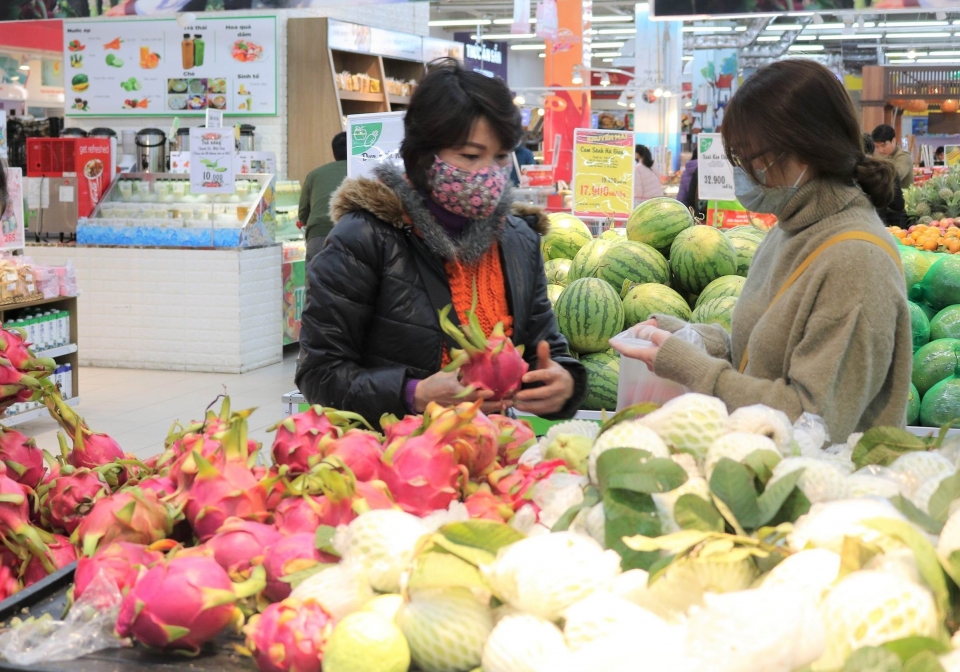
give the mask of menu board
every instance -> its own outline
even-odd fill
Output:
[[[277,114],[277,45],[275,17],[250,17],[206,18],[201,15],[195,22],[182,26],[174,19],[64,21],[64,47],[66,110],[67,116],[202,116],[208,108],[235,115],[264,116]]]

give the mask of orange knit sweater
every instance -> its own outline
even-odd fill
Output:
[[[506,336],[512,336],[513,319],[510,314],[506,294],[505,282],[501,265],[498,245],[496,241],[476,265],[466,266],[457,261],[446,263],[446,273],[450,287],[454,307],[462,325],[468,323],[467,312],[472,308],[474,283],[476,279],[477,299],[476,315],[485,334],[489,336],[498,322],[504,322]],[[444,350],[443,359],[443,367],[451,362],[450,353]]]

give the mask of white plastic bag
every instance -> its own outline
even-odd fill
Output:
[[[661,404],[690,391],[682,385],[657,376],[644,362],[621,354],[618,388],[618,411],[635,404],[646,402]],[[611,339],[611,342],[631,347],[653,347],[654,344],[645,337],[654,326],[640,324],[631,328]],[[704,340],[691,326],[686,326],[671,335],[689,343],[706,352]]]

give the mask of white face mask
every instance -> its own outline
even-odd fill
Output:
[[[738,166],[734,168],[734,180],[735,194],[738,200],[745,209],[751,212],[770,214],[778,216],[783,209],[796,194],[799,190],[799,184],[806,172],[807,168],[799,175],[793,186],[768,187],[764,184],[766,180],[766,172],[775,161],[756,171],[761,183],[754,182],[746,172]]]

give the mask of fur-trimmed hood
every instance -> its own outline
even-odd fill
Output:
[[[502,231],[504,218],[510,214],[522,219],[538,234],[543,235],[549,230],[549,220],[542,209],[528,204],[514,203],[511,188],[506,191],[493,215],[489,219],[472,221],[459,240],[452,240],[430,213],[422,195],[411,186],[399,168],[383,164],[376,171],[377,179],[353,178],[345,180],[330,199],[330,214],[332,221],[337,222],[350,213],[366,212],[386,223],[401,229],[411,222],[432,251],[447,262],[457,258],[466,263],[476,263]]]

